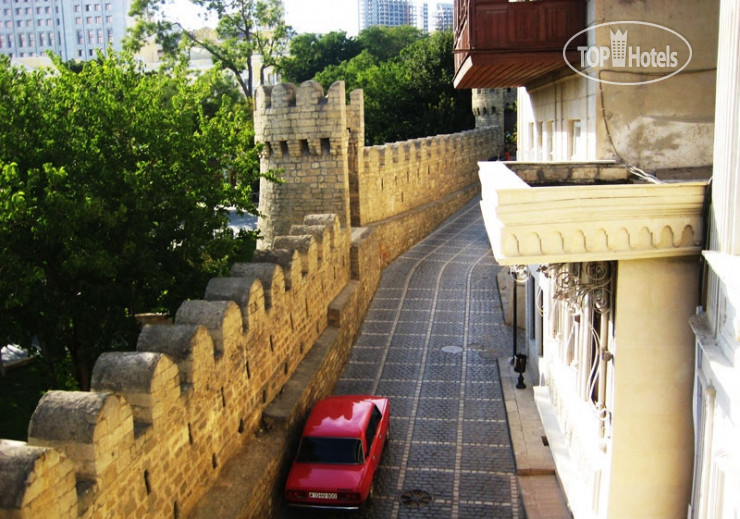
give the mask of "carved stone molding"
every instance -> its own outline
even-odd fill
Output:
[[[690,182],[655,184],[567,185],[530,187],[502,162],[485,162],[479,164],[482,189],[481,209],[496,260],[502,265],[560,263],[637,259],[700,254],[702,242],[702,211],[706,182]]]

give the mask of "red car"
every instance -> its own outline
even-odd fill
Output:
[[[388,435],[390,406],[388,398],[362,395],[328,397],[315,404],[305,424],[297,454],[289,473],[285,488],[285,496],[289,505],[307,507],[342,509],[357,509],[370,496],[373,477],[377,468]]]

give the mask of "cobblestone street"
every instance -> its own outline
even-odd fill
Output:
[[[406,252],[384,271],[383,277],[345,371],[335,389],[335,394],[371,393],[391,398],[391,432],[375,482],[375,495],[370,505],[352,517],[385,518],[521,518],[525,516],[518,491],[514,460],[496,358],[506,356],[511,347],[511,331],[503,322],[496,280],[499,268],[492,255],[476,198],[417,246]],[[287,510],[285,517],[327,517],[327,513]]]

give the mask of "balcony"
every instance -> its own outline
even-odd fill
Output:
[[[546,74],[566,66],[563,56],[563,47],[570,38],[585,28],[585,0],[542,0],[522,1],[494,0],[455,0],[455,69],[454,86],[458,89],[512,87],[523,86]],[[574,63],[579,54],[576,49],[577,45],[585,45],[585,35],[581,35],[570,43],[566,57]]]
[[[703,239],[703,211],[707,181],[667,181],[663,183],[641,183],[632,178],[624,167],[607,163],[546,163],[532,164],[493,162],[480,162],[479,166],[482,189],[481,210],[495,258],[502,265],[563,263],[593,261],[629,260],[701,254]]]

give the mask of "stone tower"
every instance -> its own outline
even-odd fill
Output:
[[[494,127],[503,130],[504,126],[504,113],[505,109],[504,96],[504,89],[472,89],[472,107],[475,118],[475,124],[476,128]]]
[[[339,216],[341,228],[348,229],[350,219],[350,196],[349,181],[352,171],[356,170],[356,149],[364,137],[361,115],[363,111],[362,91],[352,92],[352,102],[347,105],[343,81],[332,84],[325,96],[322,86],[314,81],[307,81],[298,86],[291,83],[259,87],[255,94],[255,111],[254,116],[255,140],[264,144],[261,160],[261,171],[276,171],[281,180],[280,184],[261,179],[259,209],[261,214],[258,225],[264,239],[259,243],[259,248],[269,248],[275,236],[288,235],[291,225],[302,223],[306,214],[333,213]]]

